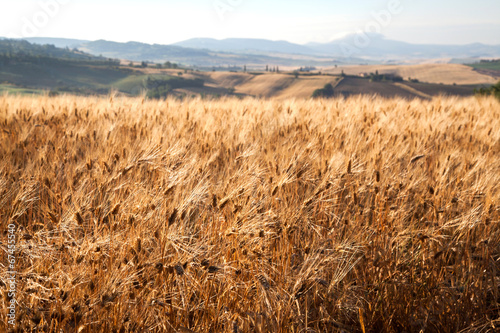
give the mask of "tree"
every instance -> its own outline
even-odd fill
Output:
[[[167,79],[156,79],[153,77],[148,77],[144,82],[144,87],[147,91],[147,96],[151,98],[162,98],[166,97],[173,92],[174,89],[195,87],[200,88],[204,86],[204,81],[200,79],[185,79],[181,77],[171,77]],[[182,76],[182,71],[177,74]]]
[[[334,94],[334,90],[332,85],[328,83],[321,89],[316,89],[313,93],[312,97],[315,98],[325,98],[332,97]]]
[[[332,96],[334,92],[334,90],[332,84],[326,84],[323,89],[324,93],[328,96]]]
[[[494,96],[500,100],[500,80],[497,84],[492,86],[488,88],[483,87],[478,90],[476,89],[474,89],[475,94],[483,96]]]

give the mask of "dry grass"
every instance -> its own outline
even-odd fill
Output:
[[[13,222],[18,228],[18,308],[16,329],[20,332],[337,332],[484,332],[500,325],[499,291],[500,277],[500,104],[494,99],[437,98],[430,101],[387,100],[367,97],[315,101],[195,100],[143,101],[139,99],[106,99],[71,97],[37,98],[0,96],[0,201],[2,309],[6,309],[8,298],[5,292],[6,225]],[[8,328],[5,310],[0,315],[0,331]]]

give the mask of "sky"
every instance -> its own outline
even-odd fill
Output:
[[[93,40],[102,39],[121,42],[136,41],[148,43],[169,44],[196,37],[227,38],[260,38],[304,44],[311,42],[325,43],[346,35],[363,31],[382,33],[386,38],[420,44],[465,44],[477,42],[488,44],[500,44],[500,0],[325,0],[265,0],[186,0],[182,1],[158,0],[143,0],[139,1],[125,0],[11,0],[0,5],[0,36],[9,38],[32,37],[55,37]]]

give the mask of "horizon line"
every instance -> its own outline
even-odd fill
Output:
[[[304,44],[296,43],[283,39],[271,39],[252,37],[229,37],[225,38],[203,37],[194,37],[171,43],[160,43],[156,42],[152,43],[136,40],[120,41],[101,38],[95,39],[84,39],[80,38],[44,36],[22,37],[8,37],[0,36],[0,38],[7,39],[17,40],[40,39],[56,39],[77,40],[89,42],[103,41],[110,42],[120,43],[124,44],[129,43],[138,43],[150,45],[180,46],[176,44],[195,39],[208,39],[218,41],[223,41],[232,39],[249,40],[257,40],[275,42],[283,42],[306,47],[311,44],[321,45],[325,45],[358,35],[358,33],[349,33],[341,37],[332,40],[328,42],[308,42]],[[488,46],[500,46],[500,44],[493,44],[478,42],[473,42],[461,44],[449,44],[431,43],[427,44],[421,43],[414,43],[402,40],[392,39],[387,38],[385,35],[377,33],[364,33],[372,38],[379,38],[390,41],[405,43],[413,45],[425,45],[448,46],[464,46],[478,44]]]

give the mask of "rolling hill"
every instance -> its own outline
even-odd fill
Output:
[[[463,63],[470,62],[474,59],[500,57],[500,45],[487,45],[478,43],[466,45],[446,45],[414,44],[388,39],[379,34],[367,34],[361,45],[358,35],[353,34],[327,43],[311,43],[304,45],[295,44],[285,41],[275,41],[263,39],[233,38],[220,40],[209,38],[195,38],[168,45],[139,43],[135,42],[121,43],[103,40],[93,41],[53,38],[35,38],[29,39],[32,43],[44,44],[48,43],[60,47],[77,48],[90,54],[136,61],[153,61],[158,62],[173,61],[188,65],[203,67],[222,66],[254,66],[260,68],[264,65],[329,67],[338,64],[362,64],[416,62],[428,59],[445,59],[450,62]]]
[[[173,45],[148,44],[135,42],[121,43],[100,40],[98,41],[85,43],[79,46],[78,49],[93,54],[103,55],[107,57],[117,58],[138,61],[144,60],[162,63],[166,61],[171,61],[180,63],[185,65],[202,67],[207,68],[223,66],[248,66],[262,68],[267,65],[296,66],[332,66],[340,62],[329,59],[322,58],[312,59],[304,59],[263,52],[263,54],[254,54],[247,52],[226,52],[214,50],[208,50],[200,48],[190,48]]]
[[[292,55],[288,53],[293,51],[293,44],[285,42],[275,44],[271,41],[267,41],[268,46],[263,50],[259,50],[261,43],[254,43],[255,48],[252,52],[240,49],[232,52],[227,49],[209,50],[203,47],[199,48],[193,48],[176,45],[146,44],[148,43],[132,42],[122,43],[102,40],[90,41],[55,38],[31,38],[31,42],[39,45],[50,44],[58,47],[76,49],[89,54],[132,61],[148,61],[162,63],[167,61],[179,63],[188,66],[195,66],[205,69],[212,69],[212,67],[241,67],[245,66],[262,69],[267,65],[274,66],[288,66],[292,67],[309,66],[327,67],[343,63],[342,60],[334,59],[328,57],[308,56],[297,54]],[[235,39],[233,44],[242,46],[251,40],[240,41]],[[285,51],[280,51],[286,44]]]
[[[25,40],[33,44],[37,44],[41,45],[50,44],[56,46],[54,47],[63,48],[77,48],[82,44],[90,42],[89,40],[76,39],[62,38],[54,38],[36,37],[33,37],[29,38],[25,38]]]
[[[361,65],[345,66],[334,68],[324,69],[323,72],[338,75],[343,72],[348,75],[359,75],[365,73],[369,73],[378,71],[381,74],[389,74],[402,76],[405,80],[409,78],[416,79],[422,82],[428,83],[454,85],[452,84],[463,85],[470,85],[493,84],[497,82],[499,78],[481,73],[475,70],[470,66],[458,64],[437,64],[431,63],[429,64],[407,65]]]
[[[310,72],[296,72],[288,70],[277,72],[256,71],[252,72],[234,71],[199,71],[189,67],[173,69],[164,68],[154,65],[129,66],[128,62],[93,56],[81,51],[57,48],[52,45],[37,45],[24,41],[0,40],[0,91],[29,94],[46,91],[82,94],[108,94],[111,90],[128,95],[137,95],[147,92],[152,97],[160,98],[168,95],[185,96],[217,96],[230,95],[285,99],[290,98],[310,98],[314,91],[329,83],[335,86],[335,94],[347,96],[360,94],[377,95],[388,97],[398,96],[408,98],[428,98],[437,94],[454,95],[472,95],[481,84],[491,84],[496,82],[494,77],[479,73],[469,66],[454,64],[433,64],[410,66],[385,66],[381,65],[333,67],[327,70]],[[126,43],[116,47],[136,49],[138,53],[145,53],[152,50],[145,44]],[[359,74],[379,71],[381,77],[380,82],[372,82],[369,76]],[[167,47],[174,52],[185,52],[183,47]],[[211,56],[209,52],[198,50],[200,56]],[[398,82],[391,80],[395,76],[400,77]],[[407,80],[410,76],[420,82]],[[109,42],[101,42],[106,46]]]

